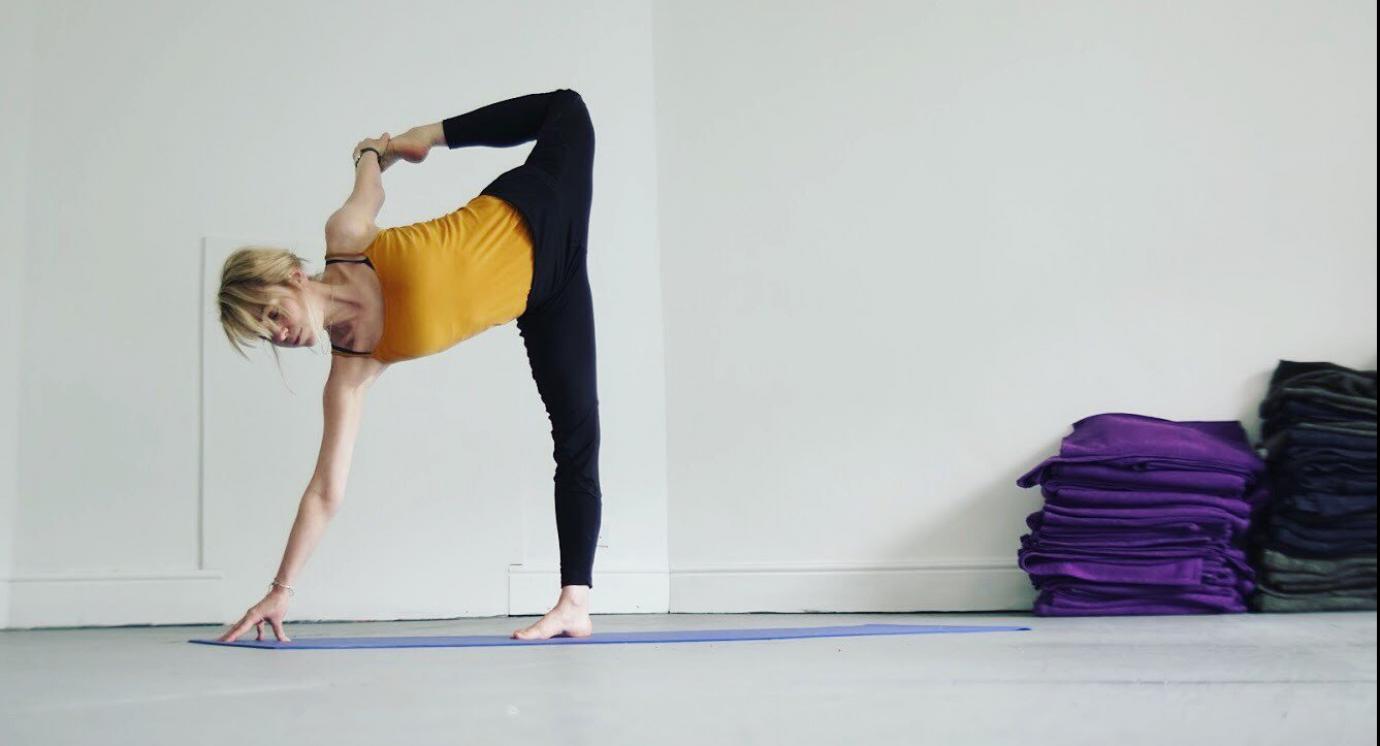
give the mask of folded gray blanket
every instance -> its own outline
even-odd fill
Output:
[[[1262,583],[1257,587],[1257,591],[1250,599],[1251,608],[1256,611],[1265,612],[1291,612],[1373,610],[1377,609],[1376,588],[1339,590],[1316,593],[1288,593],[1272,588]]]
[[[1261,556],[1261,564],[1266,570],[1293,573],[1308,574],[1325,577],[1345,575],[1368,571],[1374,576],[1377,566],[1377,558],[1374,554],[1330,559],[1295,558],[1272,549],[1265,549]]]

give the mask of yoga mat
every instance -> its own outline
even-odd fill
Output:
[[[268,639],[230,642],[202,639],[188,640],[193,643],[238,647],[287,650],[306,649],[529,646],[536,645],[565,645],[736,641],[867,636],[1028,631],[1027,627],[993,626],[951,626],[876,624],[850,626],[801,627],[719,630],[651,631],[610,633],[597,633],[585,638],[556,637],[544,640],[519,640],[503,635],[452,636],[352,637],[298,637],[286,643]]]

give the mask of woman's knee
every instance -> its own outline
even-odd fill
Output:
[[[577,92],[571,89],[558,89],[562,96],[559,103],[561,107],[562,121],[562,128],[567,130],[575,142],[580,143],[591,149],[594,143],[594,130],[588,109],[582,96]]]
[[[586,408],[581,412],[563,413],[551,418],[553,425],[553,456],[558,465],[563,464],[579,469],[591,462],[597,462],[598,454],[601,441],[601,431],[596,403]]]

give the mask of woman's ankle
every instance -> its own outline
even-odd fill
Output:
[[[572,606],[583,608],[587,608],[589,603],[590,587],[581,585],[571,585],[569,586],[563,586],[558,601],[558,605],[562,604]]]
[[[447,147],[443,124],[441,122],[437,122],[419,127],[422,131],[426,140],[432,148],[441,147]]]

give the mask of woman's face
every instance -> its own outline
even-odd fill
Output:
[[[279,304],[265,309],[264,322],[270,329],[272,336],[268,339],[272,344],[282,347],[310,347],[316,343],[316,332],[307,313],[301,290],[293,284],[282,290],[278,295]]]

